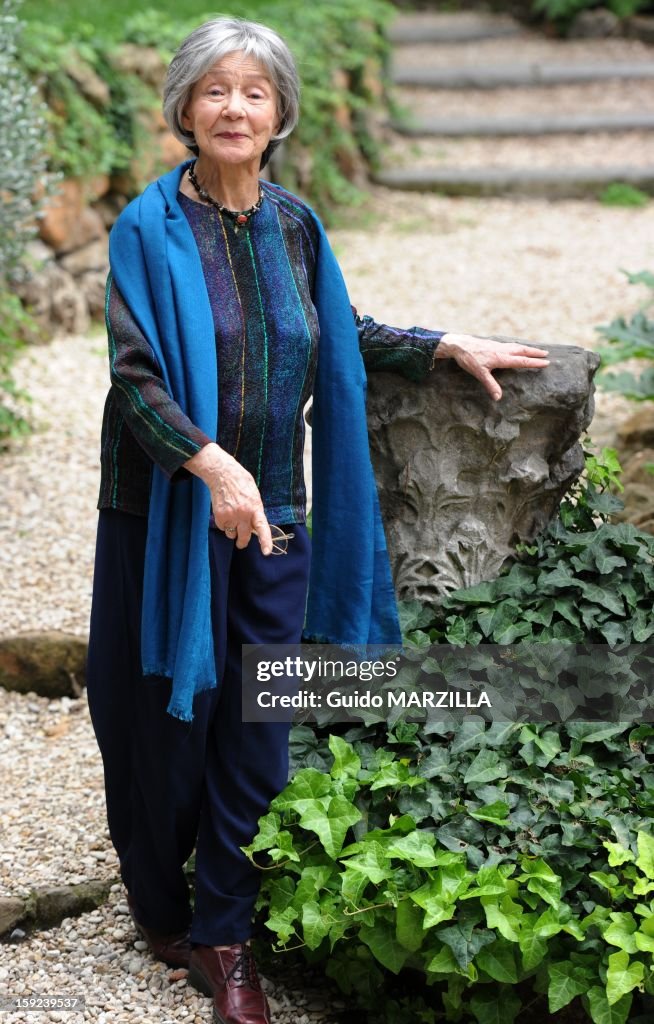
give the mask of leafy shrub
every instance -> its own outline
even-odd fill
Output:
[[[565,28],[569,25],[577,14],[582,11],[600,6],[604,7],[620,18],[627,18],[649,7],[651,0],[606,0],[601,4],[594,0],[532,0],[532,11],[538,15],[542,15]]]
[[[395,11],[389,0],[333,0],[328,4],[307,5],[297,0],[282,0],[264,5],[253,0],[244,5],[231,0],[222,6],[222,13],[263,20],[285,36],[297,59],[303,84],[301,125],[286,144],[288,158],[282,164],[283,185],[304,194],[325,216],[334,204],[354,201],[362,196],[349,180],[358,160],[375,161],[378,146],[369,130],[367,114],[378,102],[375,85],[389,50],[383,30]],[[120,171],[128,164],[142,133],[138,124],[138,111],[149,105],[159,105],[160,98],[132,76],[115,74],[111,65],[111,50],[119,40],[158,48],[165,59],[169,59],[183,37],[212,13],[188,16],[188,5],[181,17],[148,9],[126,18],[121,39],[106,35],[101,23],[94,29],[86,25],[73,39],[55,24],[49,27],[37,18],[29,30],[30,46],[23,59],[31,74],[38,79],[49,103],[52,132],[51,166],[71,175]],[[73,63],[85,62],[110,88],[110,104],[103,110],[81,93],[70,70]]]
[[[632,399],[639,401],[654,400],[654,319],[649,318],[647,313],[654,303],[654,274],[644,271],[633,274],[624,271],[631,284],[643,284],[651,290],[648,298],[635,314],[628,320],[621,316],[613,320],[610,324],[601,326],[596,329],[608,342],[599,349],[604,369],[629,359],[645,360],[647,364],[638,377],[628,371],[617,373],[602,373],[599,379],[600,385],[608,390],[617,391]]]
[[[608,185],[601,193],[599,197],[600,202],[607,206],[639,207],[647,205],[651,197],[643,191],[627,183],[619,182],[615,182]]]
[[[38,207],[37,195],[46,185],[46,153],[43,139],[47,137],[44,105],[38,101],[37,90],[23,71],[19,59],[19,49],[22,27],[16,13],[18,8],[18,0],[2,0],[0,11],[0,32],[3,42],[0,52],[0,149],[3,155],[2,202],[0,206],[0,283],[5,286],[22,259],[27,243],[35,232],[35,218]]]
[[[327,960],[327,973],[380,1019],[434,1021],[436,1006],[445,1020],[515,1021],[524,1003],[545,994],[550,1015],[580,996],[591,1020],[616,1024],[628,1020],[634,988],[653,994],[654,908],[654,840],[650,836],[654,799],[654,772],[648,751],[654,732],[650,726],[571,724],[558,731],[545,726],[489,725],[473,718],[452,728],[399,723],[393,732],[362,726],[325,738],[304,727],[294,729],[293,748],[297,772],[260,823],[260,833],[245,852],[264,869],[258,906],[266,910],[266,925],[282,948],[304,947],[312,960]],[[393,1000],[394,978],[400,971],[419,971],[430,985],[405,1011]]]
[[[2,201],[0,205],[0,443],[17,433],[23,433],[28,425],[20,411],[20,401],[25,398],[16,388],[12,374],[12,365],[23,335],[32,330],[32,323],[11,291],[12,280],[19,275],[27,244],[36,232],[36,221],[41,199],[52,184],[46,171],[46,146],[47,132],[44,106],[38,101],[37,91],[25,74],[19,60],[22,27],[17,15],[18,5],[16,0],[2,0],[0,12],[0,148],[3,159]]]
[[[482,721],[482,717],[409,722],[391,719],[314,730],[296,725],[290,739],[294,772],[288,787],[274,800],[246,854],[263,869],[258,906],[280,949],[300,948],[384,1024],[472,1020],[485,1024],[551,1016],[573,1002],[597,1024],[623,1024],[637,999],[654,996],[654,840],[651,836],[654,811],[653,726],[572,721],[560,726]],[[418,652],[434,643],[469,644],[559,640],[609,643],[638,642],[653,635],[654,539],[629,527],[614,527],[606,520],[618,503],[609,490],[619,485],[619,463],[611,449],[587,455],[585,474],[562,504],[559,520],[498,580],[450,595],[440,610],[406,602],[402,608],[407,642]]]
[[[406,624],[414,641],[426,645],[445,642],[458,645],[486,643],[507,644],[517,642],[642,643],[654,634],[652,607],[654,600],[654,538],[627,524],[612,524],[606,519],[622,505],[608,489],[618,481],[619,464],[612,449],[605,449],[600,457],[587,453],[585,474],[561,504],[558,517],[531,546],[523,546],[519,558],[495,580],[451,593],[437,610],[416,604],[405,606]]]

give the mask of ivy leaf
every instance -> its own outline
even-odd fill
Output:
[[[487,821],[501,825],[505,824],[505,819],[507,818],[510,809],[508,804],[502,801],[496,801],[491,804],[484,806],[475,811],[469,812],[472,817],[478,820]]]
[[[388,787],[397,788],[404,786],[414,786],[424,784],[426,780],[422,777],[411,774],[407,765],[403,764],[399,761],[394,760],[390,763],[382,766],[376,774],[374,779],[370,786],[371,790],[375,790]]]
[[[424,915],[421,909],[412,901],[407,898],[399,902],[396,911],[396,938],[401,945],[410,952],[415,952],[420,948],[427,933],[423,927],[423,921]]]
[[[296,932],[293,922],[297,919],[299,911],[291,905],[282,911],[276,912],[270,912],[266,924],[267,928],[276,933],[278,941],[282,944],[286,944]]]
[[[502,988],[499,992],[493,989],[488,990],[486,986],[477,989],[471,997],[470,1006],[478,1024],[513,1024],[522,1006],[521,1001],[517,994],[509,988]]]
[[[457,963],[451,949],[447,946],[443,945],[439,951],[426,966],[426,971],[438,974],[443,974],[452,975],[457,969]]]
[[[324,917],[318,902],[313,901],[308,901],[302,907],[302,923],[304,939],[310,949],[317,949],[329,932],[330,924],[325,915]]]
[[[637,838],[638,857],[635,864],[641,869],[648,879],[654,880],[654,837],[643,831],[638,831]]]
[[[612,1005],[608,1002],[605,989],[597,986],[590,989],[588,993],[588,999],[591,1017],[594,1024],[624,1024],[628,1021],[632,1002],[631,994],[625,995]]]
[[[604,940],[612,945],[617,946],[628,953],[636,953],[638,949],[635,938],[635,933],[638,927],[636,921],[631,913],[623,912],[614,912],[609,915],[612,923],[602,932]]]
[[[504,940],[497,940],[485,948],[481,949],[475,958],[475,965],[496,981],[512,984],[518,984],[518,974],[515,959],[514,949]]]
[[[276,811],[292,810],[301,815],[308,806],[315,806],[315,803],[323,798],[328,798],[332,785],[332,781],[329,775],[312,768],[306,768],[300,770],[286,787],[271,803],[271,810]],[[325,807],[329,801],[325,799]]]
[[[530,862],[523,859],[523,874],[519,876],[518,881],[526,880],[529,891],[538,895],[553,907],[559,908],[561,893],[561,879],[543,860],[537,859]]]
[[[548,988],[548,1002],[550,1013],[554,1014],[567,1005],[577,996],[586,992],[592,979],[592,973],[568,961],[551,963],[548,968],[549,983]]]
[[[475,929],[471,923],[464,924],[458,923],[447,927],[438,929],[436,933],[437,937],[451,949],[457,963],[462,970],[466,971],[483,946],[487,945],[496,941],[496,937],[490,930],[482,929]]]
[[[360,940],[365,943],[379,962],[394,974],[398,974],[410,953],[398,942],[388,921],[383,919],[375,922],[374,926],[363,925],[359,932]]]
[[[259,818],[259,831],[250,845],[242,848],[246,854],[249,854],[267,849],[276,845],[281,823],[280,815],[273,812],[271,812]]]
[[[485,749],[479,752],[466,771],[463,782],[467,785],[485,783],[508,776],[508,767],[506,762],[502,761],[496,751]]]
[[[392,842],[385,848],[387,856],[406,860],[418,867],[432,867],[439,863],[438,857],[434,850],[435,836],[431,833],[415,831]]]
[[[331,858],[336,858],[342,848],[345,837],[349,828],[362,817],[361,812],[339,794],[332,797],[325,811],[315,806],[310,806],[300,819],[302,827],[317,834],[325,850]]]
[[[518,942],[521,934],[521,916],[523,912],[523,908],[511,899],[510,895],[506,895],[499,901],[489,896],[481,896],[481,903],[485,910],[487,926],[491,929],[496,929],[506,939],[513,942]]]
[[[378,841],[368,839],[357,845],[358,852],[349,856],[345,850],[342,857],[347,857],[346,864],[349,869],[354,869],[365,876],[371,883],[380,884],[385,881],[391,872],[391,866],[384,847]]]
[[[542,936],[535,933],[532,922],[525,922],[524,917],[523,918],[519,936],[519,943],[522,956],[523,967],[525,971],[530,971],[542,963],[547,953],[547,942]]]
[[[360,909],[360,903],[364,892],[370,881],[368,874],[353,868],[348,864],[341,877],[341,891],[344,901],[356,909]]]
[[[610,841],[604,841],[602,845],[609,851],[609,859],[608,857],[609,866],[613,867],[620,866],[625,863],[632,862],[636,859],[630,849],[625,848],[618,843]]]
[[[330,735],[329,740],[329,748],[334,758],[334,763],[331,770],[331,776],[336,779],[351,778],[356,778],[361,767],[361,761],[351,745],[340,737],[335,735]]]
[[[609,955],[608,962],[606,992],[608,1003],[613,1006],[623,997],[642,984],[644,977],[645,966],[641,961],[629,961],[629,954],[623,950],[619,952]]]

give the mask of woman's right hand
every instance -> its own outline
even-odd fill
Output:
[[[273,549],[270,527],[264,513],[262,499],[253,477],[241,464],[216,444],[212,443],[206,445],[184,464],[185,468],[201,478],[210,490],[213,514],[216,526],[234,540],[238,548],[247,547],[253,533],[257,536],[263,555],[269,555]]]

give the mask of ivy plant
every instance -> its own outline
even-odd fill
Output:
[[[515,1021],[530,1001],[552,1016],[575,999],[596,1024],[627,1022],[635,994],[654,994],[654,843],[650,827],[654,780],[648,751],[654,728],[575,724],[557,732],[546,727],[484,725],[476,719],[440,735],[403,722],[383,737],[371,727],[353,727],[344,735],[319,736],[302,726],[292,738],[297,772],[261,820],[259,834],[244,851],[263,871],[258,905],[280,949],[303,948],[311,960],[325,960],[327,974],[379,1020],[397,1019],[397,976],[418,973],[427,984],[412,1019],[425,1020]]]

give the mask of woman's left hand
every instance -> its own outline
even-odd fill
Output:
[[[499,400],[502,396],[501,387],[492,374],[493,369],[538,369],[549,366],[548,351],[528,345],[505,343],[471,335],[446,333],[439,342],[436,349],[436,358],[452,358],[465,370],[481,382],[492,399]]]

